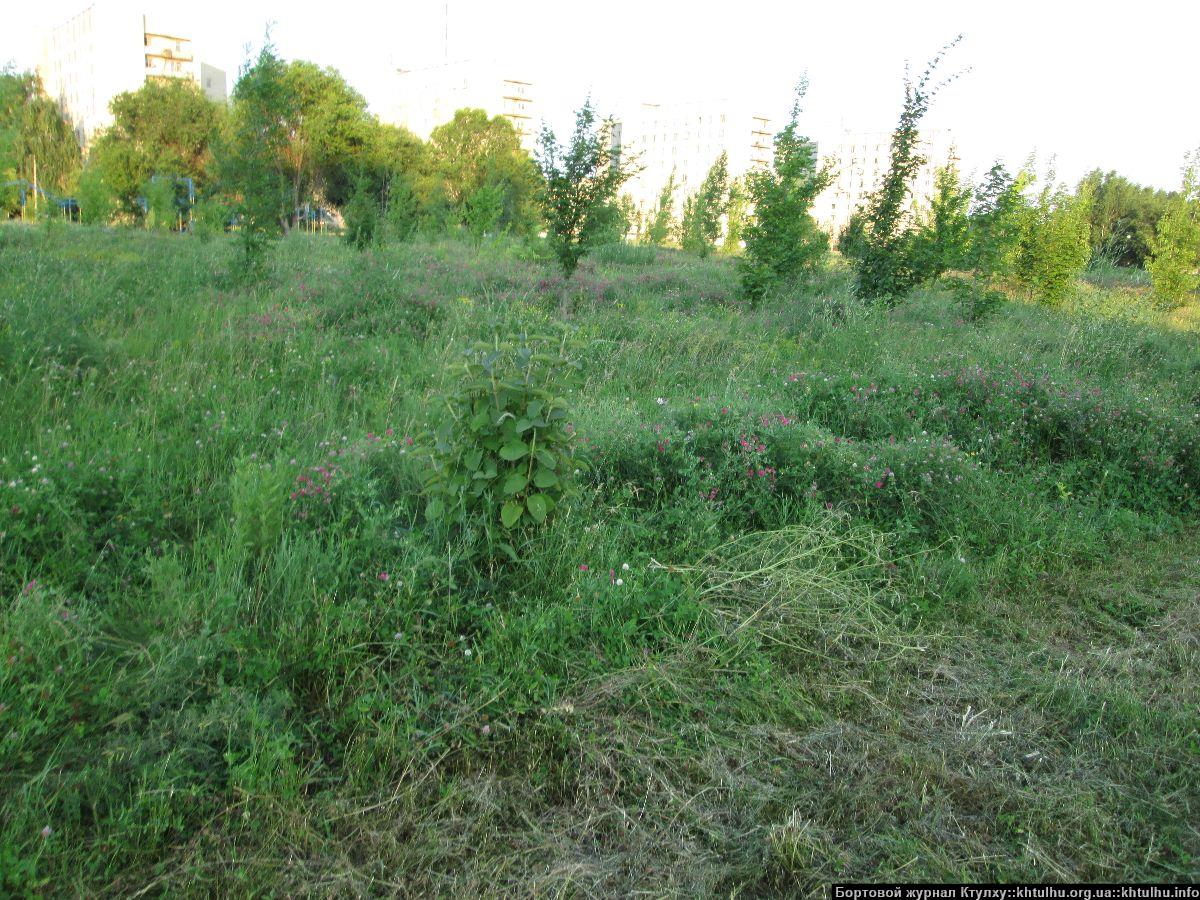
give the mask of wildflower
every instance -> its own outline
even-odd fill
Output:
[[[617,578],[615,582],[616,586],[621,587],[619,586],[623,586],[624,582],[622,578]]]
[[[623,563],[621,567],[622,571],[629,571],[629,567],[630,568],[628,563]]]
[[[884,482],[882,480],[878,480],[873,484],[877,488],[881,488],[884,486]]]
[[[378,579],[382,582],[388,582],[390,575],[385,571],[381,571],[378,575]]]
[[[466,648],[464,651],[464,656],[468,658],[470,658],[473,654],[472,650],[470,648]]]
[[[662,397],[657,397],[656,400],[657,404],[661,406],[666,404],[666,399]]]
[[[587,564],[580,564],[579,566],[579,570],[585,572],[589,571],[589,568]]]
[[[486,724],[482,726],[481,731],[483,735],[490,735],[491,731],[490,725]]]
[[[399,632],[394,633],[393,638],[398,641],[403,639],[403,632],[397,631]]]
[[[53,832],[51,827],[48,825],[42,829],[40,833],[43,839],[49,838]]]

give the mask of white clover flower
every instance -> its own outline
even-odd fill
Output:
[[[615,582],[616,586],[623,586],[624,582],[622,578],[617,578]]]

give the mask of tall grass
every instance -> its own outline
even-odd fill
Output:
[[[0,226],[0,890],[16,894],[578,894],[587,896],[809,893],[832,879],[1180,879],[1197,871],[1196,625],[1200,380],[1196,333],[1152,314],[1120,314],[1125,287],[1083,286],[1076,306],[1056,311],[1014,302],[971,324],[936,290],[888,312],[857,304],[837,268],[745,309],[729,261],[623,246],[598,252],[567,285],[525,243],[424,241],[357,254],[335,241],[298,234],[282,242],[264,279],[250,286],[229,276],[233,245],[164,234]],[[591,464],[582,496],[520,548],[520,561],[487,567],[425,523],[420,481],[453,359],[492,327],[533,331],[561,321],[584,372],[571,417]]]

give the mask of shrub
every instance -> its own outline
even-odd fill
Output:
[[[514,538],[545,523],[575,489],[575,473],[585,465],[576,458],[577,447],[572,428],[567,421],[569,406],[563,394],[573,383],[578,364],[565,357],[565,336],[557,353],[536,350],[535,345],[547,343],[548,338],[530,338],[524,332],[502,340],[497,331],[490,343],[480,343],[465,351],[463,378],[443,398],[448,415],[436,431],[431,464],[426,477],[427,517],[434,522],[459,530],[471,546],[483,546],[490,555],[496,549],[515,559]]]

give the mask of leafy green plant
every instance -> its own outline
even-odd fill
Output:
[[[464,352],[462,377],[444,397],[447,416],[436,432],[431,465],[426,475],[426,516],[432,521],[464,532],[468,540],[515,557],[514,541],[523,533],[544,524],[575,490],[576,474],[587,466],[577,456],[577,443],[568,421],[569,407],[564,394],[572,386],[579,364],[567,358],[565,335],[555,353],[537,349],[550,339],[529,337],[526,333],[504,338],[496,331],[491,342],[480,342]]]
[[[279,464],[266,465],[251,459],[243,459],[237,463],[230,484],[235,544],[247,554],[250,559],[262,559],[277,543],[282,533],[289,481],[285,467]]]

